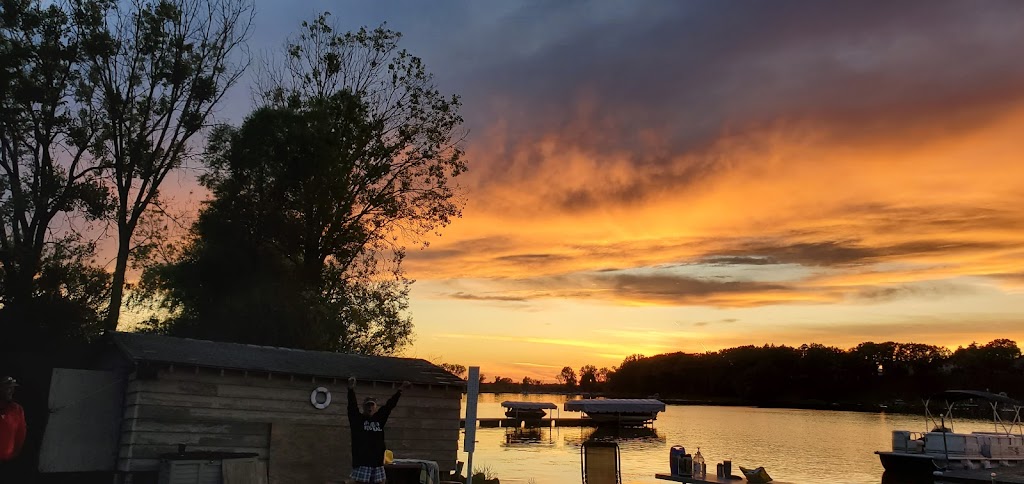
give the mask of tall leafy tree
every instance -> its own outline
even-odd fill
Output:
[[[368,353],[393,353],[410,341],[412,325],[407,309],[410,283],[401,266],[408,242],[419,244],[461,213],[461,202],[452,180],[466,170],[462,156],[458,97],[442,97],[420,60],[397,48],[399,33],[381,28],[337,35],[322,14],[288,44],[282,69],[265,77],[263,104],[238,129],[223,127],[211,139],[207,161],[212,171],[203,180],[215,196],[203,212],[183,256],[175,263],[150,269],[144,279],[152,294],[164,297],[164,307],[176,314],[164,328],[172,333],[258,343]]]
[[[202,129],[228,88],[236,83],[248,61],[236,59],[250,30],[253,10],[249,0],[71,0],[75,30],[83,48],[87,79],[96,91],[86,109],[95,114],[99,131],[91,153],[105,169],[107,184],[111,187],[115,200],[112,221],[116,229],[117,247],[106,329],[116,329],[124,295],[125,278],[133,248],[133,237],[144,215],[153,207],[159,207],[161,186],[168,175],[180,166],[191,153],[191,140]]]
[[[287,44],[284,60],[275,68],[266,69],[260,85],[264,106],[303,112],[320,111],[334,118],[324,128],[330,129],[334,152],[321,152],[317,158],[303,161],[311,167],[326,163],[334,167],[318,193],[318,200],[307,202],[302,224],[308,236],[301,243],[308,262],[314,265],[330,259],[332,265],[344,273],[364,259],[393,254],[399,263],[404,253],[403,240],[424,243],[423,236],[435,232],[461,214],[462,202],[453,181],[466,170],[462,142],[460,98],[441,95],[421,60],[397,46],[402,34],[383,27],[338,34],[325,13],[303,24],[299,35]]]
[[[598,382],[598,370],[596,366],[587,364],[581,367],[578,374],[579,384],[581,388],[588,389],[595,387]]]
[[[569,366],[565,366],[556,377],[557,383],[571,387],[575,387],[577,384],[577,377],[575,371]]]
[[[82,239],[82,226],[109,213],[109,194],[101,179],[103,167],[87,154],[95,142],[100,123],[96,112],[86,107],[95,100],[95,88],[83,73],[83,51],[81,39],[75,34],[70,15],[59,5],[44,6],[34,0],[3,0],[0,16],[0,273],[0,322],[7,340],[27,344],[95,333],[96,312],[104,309],[90,296],[81,294],[82,282],[88,280],[99,285],[85,284],[94,295],[106,294],[102,274],[89,267],[93,246]]]

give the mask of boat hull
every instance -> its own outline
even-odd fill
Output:
[[[538,420],[546,418],[546,412],[542,410],[516,410],[514,409],[505,411],[505,416],[510,419],[527,420]]]
[[[943,459],[937,461],[933,456],[922,454],[912,454],[896,452],[890,452],[876,451],[881,463],[887,474],[912,477],[916,477],[924,479],[930,478],[939,467]]]
[[[587,412],[586,416],[597,424],[602,425],[637,426],[641,426],[651,422],[656,419],[656,414],[646,413],[641,414],[611,413],[591,413]]]

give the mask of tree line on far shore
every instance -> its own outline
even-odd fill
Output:
[[[555,376],[556,383],[542,383],[529,377],[518,380],[508,377],[497,376],[483,380],[481,390],[495,392],[582,392],[627,397],[647,397],[655,394],[662,398],[725,403],[883,403],[897,400],[916,401],[925,396],[948,389],[965,389],[1007,393],[1011,398],[1024,398],[1024,359],[1016,342],[1008,339],[997,339],[985,344],[972,344],[952,350],[944,347],[919,343],[865,342],[847,350],[822,344],[744,346],[703,353],[669,353],[652,356],[630,355],[617,367],[604,370],[586,364],[577,371],[567,365]],[[461,365],[446,365],[450,371],[464,369]]]

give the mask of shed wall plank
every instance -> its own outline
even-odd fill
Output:
[[[269,434],[257,435],[210,434],[202,433],[161,432],[136,432],[135,445],[173,445],[186,444],[189,450],[193,450],[193,447],[229,447],[252,448],[265,448],[269,443]]]
[[[218,396],[192,395],[181,393],[154,393],[142,391],[143,402],[149,404],[198,408],[252,410],[268,410],[295,413],[331,414],[340,417],[346,414],[347,402],[343,395],[340,401],[332,398],[331,404],[324,409],[316,409],[311,403],[309,394],[290,400],[275,399],[233,398]],[[408,398],[402,397],[392,413],[392,417],[414,417],[423,418],[436,417],[440,414],[459,415],[459,410],[455,407],[447,407],[436,405],[441,401],[437,399]],[[384,404],[379,399],[378,404]]]
[[[321,385],[307,382],[302,388],[278,388],[246,385],[246,379],[224,377],[223,381],[216,383],[198,383],[179,380],[155,380],[131,383],[128,388],[128,392],[144,392],[207,396],[216,396],[243,399],[254,399],[270,401],[280,400],[287,401],[308,401],[313,390],[322,386],[332,393],[332,406],[336,403],[344,404],[346,400],[347,388],[343,386]],[[414,388],[403,392],[401,402],[414,402],[415,406],[461,409],[461,394],[450,392],[421,390]],[[370,389],[357,388],[357,396],[360,400],[371,395],[381,403],[393,395],[395,391],[374,391]]]
[[[258,422],[222,422],[214,423],[192,422],[145,420],[139,420],[135,426],[135,431],[142,432],[162,432],[175,433],[179,432],[196,433],[242,435],[269,435],[270,428],[268,423]]]
[[[260,410],[221,408],[212,408],[170,405],[154,405],[143,404],[129,406],[128,410],[137,410],[138,420],[178,421],[195,423],[246,422],[286,422],[348,427],[347,419],[337,415],[308,412],[279,412]],[[446,418],[435,414],[436,419],[421,419],[394,417],[388,421],[388,428],[410,428],[444,430],[458,428],[457,416]]]
[[[160,459],[154,458],[149,459],[135,459],[131,462],[133,463],[132,471],[142,472],[151,471],[158,471],[160,466]],[[259,461],[265,466],[267,462],[267,458],[259,458]],[[128,472],[130,470],[126,467],[119,468],[120,471]]]
[[[178,449],[177,445],[137,445],[132,448],[133,459],[158,459],[163,455],[176,453]],[[254,453],[262,458],[266,458],[268,453],[266,448],[251,448],[228,446],[195,446],[189,448],[189,451],[229,452],[250,453]],[[122,445],[120,451],[123,457],[128,449],[128,445]],[[135,466],[131,466],[132,471],[139,470]]]

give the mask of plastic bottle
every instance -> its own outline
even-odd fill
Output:
[[[693,457],[693,471],[692,475],[696,478],[702,478],[706,477],[706,466],[705,461],[698,446],[698,449],[696,453]]]

